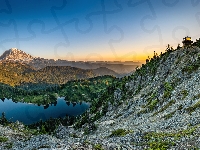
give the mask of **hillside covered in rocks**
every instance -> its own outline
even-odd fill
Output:
[[[34,134],[20,123],[16,123],[6,126],[0,126],[0,149],[76,149],[94,149],[98,150],[109,149],[125,149],[129,150],[158,149],[200,149],[200,48],[196,46],[192,46],[188,48],[179,48],[174,50],[168,46],[165,53],[158,55],[155,52],[153,58],[145,60],[147,63],[136,69],[135,73],[126,77],[120,78],[118,82],[108,87],[106,91],[100,95],[91,105],[90,109],[81,116],[77,117],[76,120],[72,126],[65,126],[61,125],[50,135],[44,133]]]

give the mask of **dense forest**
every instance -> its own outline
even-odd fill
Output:
[[[98,76],[100,77],[96,77],[88,79],[83,79],[68,81],[66,84],[56,85],[46,88],[42,90],[40,89],[36,90],[36,89],[32,90],[24,89],[25,88],[14,87],[4,84],[0,84],[0,98],[12,98],[13,101],[17,102],[21,102],[34,103],[40,105],[46,105],[52,103],[54,103],[57,99],[57,97],[65,97],[65,100],[68,101],[74,102],[85,101],[90,102],[94,99],[98,97],[101,92],[105,91],[107,87],[117,80],[118,79],[112,76]]]

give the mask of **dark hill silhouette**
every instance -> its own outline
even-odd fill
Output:
[[[37,70],[31,66],[24,63],[17,62],[11,61],[0,61],[0,71],[1,69],[0,76],[0,83],[9,84],[7,85],[16,86],[20,86],[20,84],[23,88],[25,86],[29,86],[29,87],[33,85],[37,86],[41,85],[42,87],[50,85],[63,84],[71,80],[82,79],[86,79],[98,76],[109,75],[116,76],[117,78],[118,74],[117,73],[111,70],[104,67],[103,67],[96,69],[82,69],[74,67],[66,66],[47,66],[44,68]]]
[[[101,68],[93,69],[93,72],[98,76],[108,75],[112,75],[116,77],[119,77],[120,75],[114,71],[105,67],[99,67]]]

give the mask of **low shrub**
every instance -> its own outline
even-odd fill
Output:
[[[170,118],[174,115],[176,111],[174,111],[164,116],[165,119],[169,119]]]
[[[188,91],[186,90],[182,90],[181,93],[183,95],[183,99],[188,95]]]
[[[196,108],[200,108],[200,101],[197,102],[197,103],[192,106],[189,107],[185,110],[188,111],[189,113],[193,113],[191,112],[195,111]]]
[[[154,110],[158,103],[158,99],[156,99],[152,101],[148,107],[150,110],[150,111]]]
[[[95,150],[103,150],[102,146],[100,144],[96,144],[94,147]]]
[[[14,143],[8,143],[5,147],[5,148],[10,149],[12,148],[13,144]]]
[[[167,150],[168,149],[170,145],[174,145],[174,143],[166,141],[153,141],[148,143],[150,148],[150,149],[155,150]]]
[[[129,132],[124,129],[118,129],[113,131],[112,132],[109,136],[109,137],[118,136],[123,136],[127,134]]]
[[[4,142],[8,141],[8,138],[6,137],[0,136],[0,142]]]
[[[164,85],[165,89],[164,94],[164,98],[169,98],[171,95],[171,91],[173,91],[173,88],[171,84],[167,82],[165,82]]]
[[[153,114],[153,115],[157,115],[158,113],[162,112],[172,105],[175,104],[175,100],[172,100],[170,101],[163,107],[158,111]]]

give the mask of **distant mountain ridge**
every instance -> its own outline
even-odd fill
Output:
[[[108,75],[117,76],[118,74],[113,71],[106,68],[94,69],[82,69],[74,67],[68,66],[47,66],[41,69],[37,70],[31,66],[25,63],[9,61],[7,60],[3,60],[1,61],[0,62],[0,71],[1,69],[0,76],[0,83],[2,83],[13,86],[35,85],[39,85],[37,86],[44,85],[50,86],[53,85],[64,84],[69,81],[71,80],[92,78],[98,76]]]
[[[106,74],[107,75],[112,75],[117,77],[120,75],[118,74],[114,71],[105,67],[100,67],[96,69],[93,69],[93,71],[96,75],[101,76]]]
[[[43,83],[50,84],[63,84],[70,80],[81,79],[91,78],[96,76],[93,72],[92,70],[86,70],[78,68],[76,68],[68,66],[48,66],[42,69],[38,70],[33,69],[32,67],[24,63],[16,62],[4,61],[0,63],[0,70],[2,70],[0,73],[0,83],[8,84],[9,85],[13,86],[27,84],[45,84]]]
[[[38,70],[46,67],[47,66],[69,66],[84,69],[95,69],[100,68],[102,67],[107,68],[115,72],[111,75],[117,74],[121,76],[123,76],[135,70],[136,66],[140,66],[142,64],[138,62],[130,62],[126,63],[118,62],[98,61],[96,62],[72,61],[65,60],[57,59],[59,60],[41,58],[39,57],[34,57],[29,54],[28,54],[25,52],[16,48],[12,48],[10,49],[5,51],[0,57],[0,61],[6,60],[11,61],[25,63],[33,67]],[[111,72],[112,71],[109,71],[109,75]],[[104,71],[105,73],[105,68]]]

